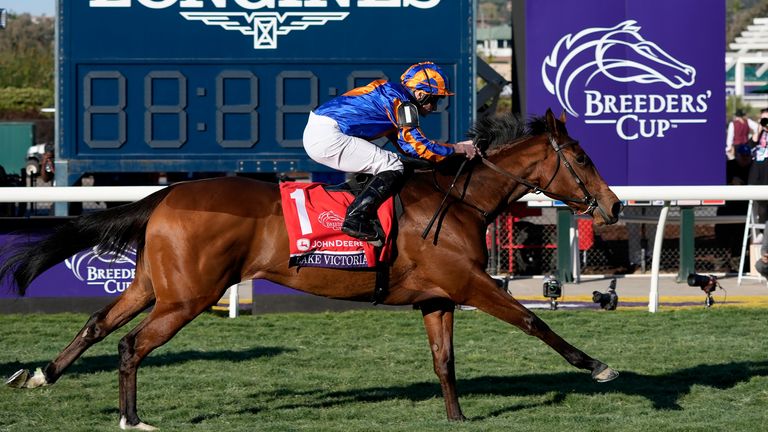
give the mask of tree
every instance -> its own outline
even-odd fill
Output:
[[[28,14],[9,15],[6,29],[0,31],[0,87],[35,88],[53,91],[54,85],[54,19],[50,17],[32,17]]]

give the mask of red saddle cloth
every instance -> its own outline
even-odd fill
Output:
[[[347,208],[354,198],[351,193],[344,191],[327,192],[321,183],[282,182],[280,186],[282,207],[290,245],[290,257],[289,266],[337,268],[346,269],[375,267],[378,262],[388,262],[391,250],[391,235],[393,220],[393,198],[389,199],[378,208],[378,217],[385,234],[384,245],[378,253],[370,243],[356,239],[341,232],[341,228]]]

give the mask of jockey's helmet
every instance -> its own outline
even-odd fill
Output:
[[[422,62],[413,65],[404,72],[401,77],[402,84],[409,89],[413,94],[415,90],[421,90],[431,95],[438,96],[450,96],[455,95],[448,88],[448,83],[447,78],[443,71],[433,62]]]

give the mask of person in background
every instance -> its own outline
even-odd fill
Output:
[[[763,276],[763,277],[768,278],[768,235],[764,235],[762,240],[761,251],[761,256],[755,263],[755,270]]]
[[[768,185],[768,154],[768,108],[763,108],[760,113],[760,126],[748,143],[752,149],[753,161],[750,169],[747,183],[750,185]],[[765,223],[768,219],[768,201],[756,201],[757,213],[757,223]]]
[[[396,153],[382,149],[369,141],[386,136],[400,152],[412,157],[438,162],[453,154],[461,154],[470,160],[479,153],[471,140],[454,143],[437,142],[426,137],[420,128],[419,118],[435,111],[440,100],[454,94],[449,90],[447,77],[440,67],[431,62],[422,62],[413,65],[404,72],[398,81],[378,80],[351,90],[319,106],[310,113],[303,137],[303,145],[309,157],[319,163],[344,172],[374,174],[373,178],[348,207],[341,230],[350,236],[376,244],[382,240],[374,224],[378,207],[397,190],[403,177],[404,165]]]
[[[735,273],[737,267],[736,260],[740,257],[744,227],[744,223],[736,224],[715,224],[715,234],[717,243],[725,248],[727,253],[724,264],[725,270],[730,273]],[[749,144],[744,144],[735,147],[735,159],[727,161],[726,170],[726,185],[747,185],[749,173],[752,162],[752,153]],[[743,217],[747,214],[748,202],[741,200],[729,200],[717,208],[716,215],[738,215]]]
[[[731,160],[735,159],[735,147],[747,143],[751,135],[758,131],[759,127],[758,123],[747,117],[746,112],[741,107],[735,110],[733,118],[729,124],[727,130],[726,144],[725,151],[727,160]]]

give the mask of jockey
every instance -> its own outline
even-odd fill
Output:
[[[438,66],[431,62],[422,62],[412,66],[403,73],[399,82],[379,80],[351,90],[323,104],[311,112],[303,136],[303,145],[310,158],[319,163],[344,172],[373,174],[374,178],[349,206],[342,227],[343,232],[356,238],[378,244],[382,240],[374,225],[375,215],[380,204],[395,193],[403,176],[404,167],[397,154],[383,149],[369,141],[385,136],[392,142],[399,151],[409,156],[437,162],[455,153],[463,154],[470,159],[476,155],[476,149],[471,141],[464,141],[453,144],[434,142],[425,136],[419,126],[419,115],[427,115],[435,110],[440,99],[455,94],[449,91],[446,76]]]

